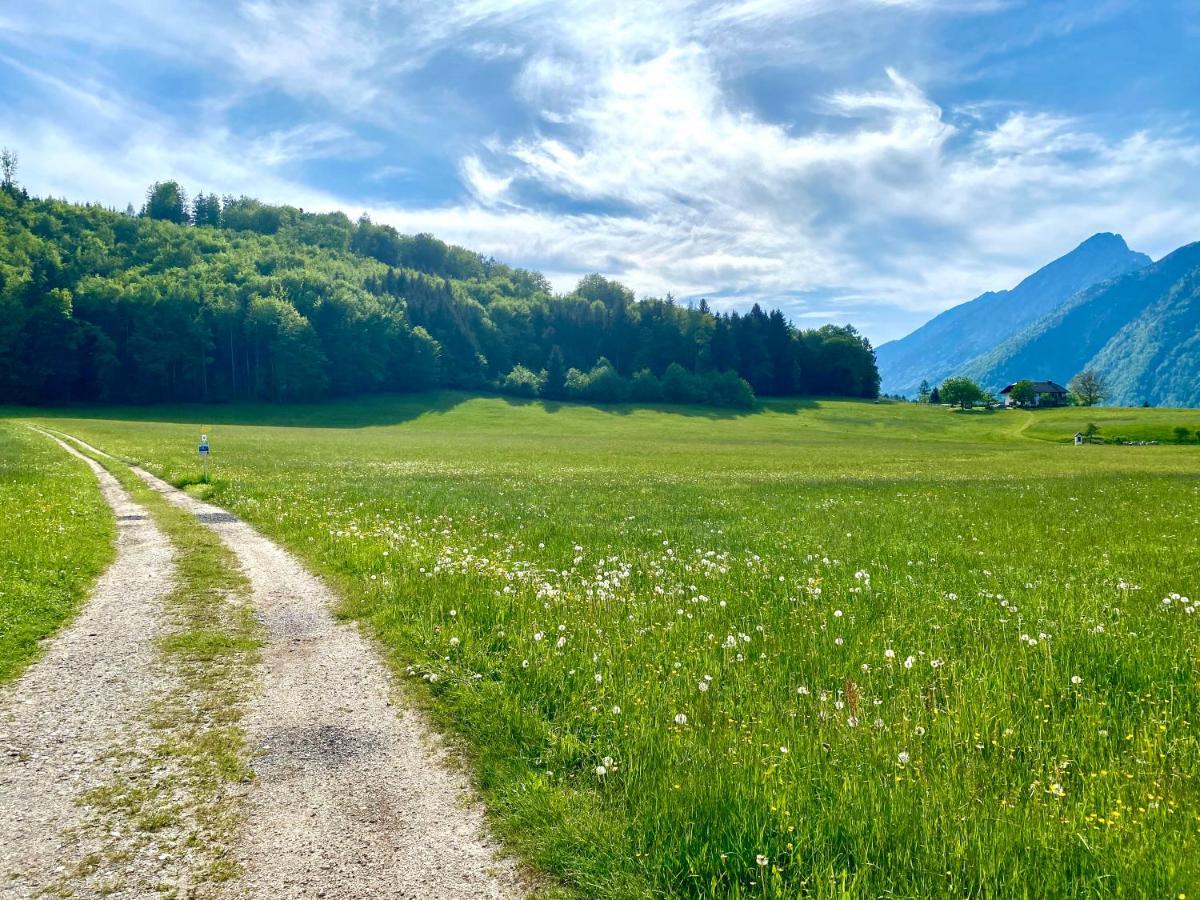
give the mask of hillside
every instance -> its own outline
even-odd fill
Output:
[[[990,292],[946,311],[906,337],[880,346],[876,352],[884,393],[914,396],[923,380],[933,384],[958,373],[964,364],[1029,326],[1087,287],[1149,264],[1150,257],[1130,250],[1121,236],[1105,232],[1092,237],[1067,254],[1035,272],[1011,290]]]
[[[1088,365],[1106,375],[1115,405],[1130,406],[1147,401],[1157,406],[1200,407],[1200,266],[1189,271],[1135,319],[1123,327],[1096,355]]]
[[[1200,405],[1200,368],[1197,364],[1198,285],[1200,281],[1200,242],[1183,247],[1154,264],[1084,291],[1028,328],[965,366],[963,372],[991,390],[1023,378],[1046,378],[1064,383],[1084,368],[1094,368],[1104,375],[1114,392],[1109,401],[1115,405],[1160,404],[1179,406]]]
[[[512,267],[425,235],[407,236],[363,217],[355,223],[342,213],[318,214],[243,198],[198,195],[190,204],[177,183],[154,184],[141,214],[31,197],[11,183],[0,188],[0,402],[29,403],[269,400],[283,402],[365,393],[451,387],[600,402],[631,400],[747,406],[756,395],[822,394],[873,397],[879,390],[872,346],[850,326],[798,331],[778,310],[715,314],[704,304],[684,308],[669,298],[636,300],[626,287],[597,275],[586,276],[568,295],[555,294],[542,274]]]

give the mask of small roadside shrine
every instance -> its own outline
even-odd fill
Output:
[[[1080,445],[1084,443],[1084,435],[1080,432],[1076,432],[1074,436],[1074,445]]]

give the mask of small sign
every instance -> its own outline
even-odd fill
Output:
[[[209,444],[207,432],[202,432],[198,449],[198,451],[201,456],[205,456],[209,455]]]
[[[201,443],[199,446],[198,451],[200,455],[208,455],[210,451],[208,443]]]

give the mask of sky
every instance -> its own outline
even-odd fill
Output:
[[[641,296],[705,297],[716,308],[780,307],[801,327],[852,322],[877,344],[907,333],[939,311],[988,290],[1007,288],[1097,231],[1113,231],[1155,259],[1200,236],[1200,4],[1190,0],[735,0],[595,3],[480,0],[88,0],[0,0],[0,142],[20,154],[19,180],[33,193],[115,206],[140,205],[149,182],[176,178],[187,190],[251,196],[314,210],[340,209],[411,233],[425,231],[515,265],[541,270],[564,292],[589,271],[619,279]]]

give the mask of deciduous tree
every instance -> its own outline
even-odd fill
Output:
[[[983,399],[983,392],[979,385],[971,379],[963,376],[946,379],[941,386],[941,399],[945,402],[959,405],[962,409],[967,409]]]
[[[1109,395],[1108,387],[1104,378],[1096,370],[1088,369],[1077,374],[1070,382],[1068,386],[1075,397],[1078,404],[1082,406],[1092,406],[1103,402]]]
[[[1012,400],[1022,407],[1031,406],[1036,400],[1036,392],[1032,381],[1027,379],[1018,382],[1013,385],[1009,393]]]

